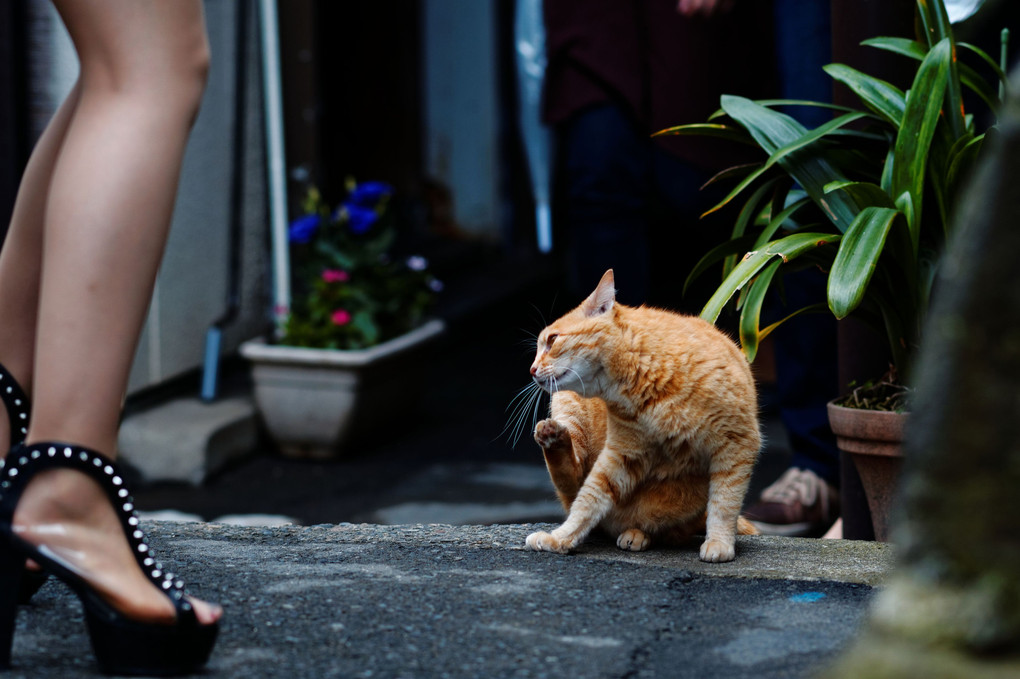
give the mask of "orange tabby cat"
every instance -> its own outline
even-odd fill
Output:
[[[646,550],[653,540],[674,545],[703,530],[707,536],[699,551],[702,560],[718,563],[735,558],[735,534],[753,534],[757,532],[739,513],[760,446],[755,385],[748,364],[736,345],[715,327],[701,319],[645,307],[634,308],[616,303],[613,272],[608,270],[593,293],[581,305],[541,331],[531,373],[538,386],[552,394],[551,417],[537,424],[535,433],[560,500],[569,513],[565,522],[551,533],[535,532],[525,542],[530,549],[565,553],[583,541],[597,525],[616,537],[619,548],[635,551]]]

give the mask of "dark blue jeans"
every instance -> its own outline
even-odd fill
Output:
[[[632,305],[651,303],[696,313],[705,300],[694,294],[681,298],[684,279],[702,254],[713,244],[704,225],[698,219],[709,198],[698,189],[707,178],[706,173],[663,151],[616,105],[606,104],[585,108],[560,127],[563,215],[567,224],[568,258],[571,291],[575,296],[590,294],[606,269],[613,268],[620,302]],[[716,241],[724,234],[717,230],[714,234]]]
[[[811,470],[834,485],[839,485],[839,454],[828,423],[825,403],[838,395],[836,320],[828,313],[798,316],[775,332],[775,353],[777,376],[777,399],[781,418],[789,434],[793,456],[792,466]],[[777,61],[783,98],[831,101],[832,80],[821,68],[831,60],[829,3],[815,0],[774,0]],[[826,276],[819,271],[809,270],[787,276],[785,280],[786,309],[781,307],[774,299],[771,314],[779,318],[801,306],[825,300]],[[810,129],[831,118],[827,109],[797,107],[787,111]]]
[[[792,453],[792,466],[811,470],[835,486],[839,486],[839,453],[828,423],[826,403],[838,395],[836,321],[829,313],[799,316],[787,322],[774,333],[774,351],[776,367],[777,401],[780,416],[789,436]],[[807,270],[787,276],[784,281],[786,308],[774,302],[769,315],[778,319],[800,307],[824,299],[826,276],[819,271]]]

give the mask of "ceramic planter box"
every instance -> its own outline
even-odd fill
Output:
[[[443,332],[443,321],[433,320],[406,334],[369,349],[349,351],[305,348],[266,344],[262,339],[243,343],[239,352],[251,362],[256,403],[269,433],[283,454],[298,457],[322,459],[339,455],[351,435],[378,426],[395,426],[395,418],[413,406],[424,383],[426,362],[422,355],[427,346]]]

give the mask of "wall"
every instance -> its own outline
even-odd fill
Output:
[[[500,168],[496,3],[492,0],[424,0],[423,7],[425,164],[426,175],[452,190],[455,222],[464,230],[475,235],[497,237],[499,232]]]

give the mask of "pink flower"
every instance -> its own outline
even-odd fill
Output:
[[[322,280],[328,283],[346,282],[350,279],[350,275],[346,271],[335,269],[325,269],[322,273]]]
[[[334,311],[331,317],[332,322],[337,326],[341,326],[345,325],[351,321],[351,315],[346,309],[339,309]]]

